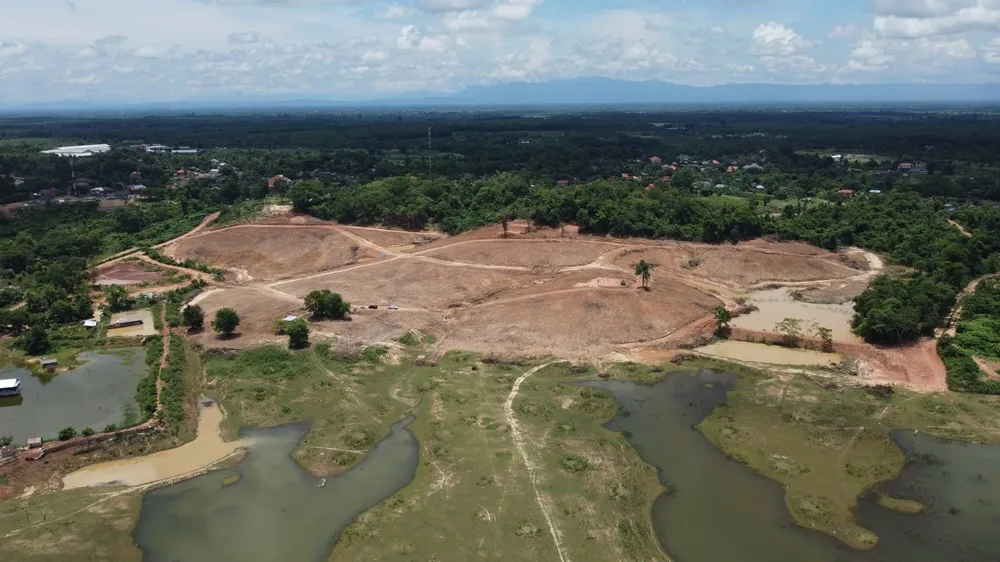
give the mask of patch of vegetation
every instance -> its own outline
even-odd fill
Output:
[[[150,258],[162,264],[196,270],[212,275],[214,279],[221,281],[224,277],[225,272],[221,269],[203,264],[192,259],[178,260],[161,252],[161,251],[150,246],[142,247],[142,251]]]
[[[364,349],[362,356],[364,360],[370,363],[377,363],[381,361],[383,357],[389,353],[389,347],[375,345],[377,346],[369,346]]]
[[[142,553],[129,537],[141,508],[142,493],[126,492],[119,488],[82,488],[80,489],[37,494],[27,499],[10,499],[0,503],[0,538],[0,546],[3,550],[4,562],[31,562],[41,560],[107,560],[140,562]],[[49,524],[34,526],[45,521]]]
[[[138,405],[140,415],[142,420],[147,420],[155,414],[157,408],[156,383],[159,372],[160,361],[163,350],[163,341],[161,336],[152,336],[146,344],[146,374],[138,381],[135,398]]]
[[[946,438],[979,442],[997,442],[1000,436],[988,428],[1000,404],[985,398],[958,394],[917,396],[898,387],[892,392],[870,392],[864,388],[840,384],[826,377],[807,375],[769,375],[745,369],[736,387],[699,427],[710,441],[731,457],[780,482],[786,489],[786,504],[796,520],[805,527],[824,531],[859,548],[870,548],[878,538],[856,524],[851,511],[860,495],[880,483],[896,477],[905,462],[905,456],[890,436],[894,428],[917,429]],[[953,423],[958,416],[964,423]]]
[[[307,294],[304,300],[306,308],[317,318],[324,318],[338,320],[348,319],[350,313],[351,307],[350,303],[344,301],[341,295],[324,289],[325,290],[314,290]]]

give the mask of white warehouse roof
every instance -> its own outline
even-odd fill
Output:
[[[77,157],[90,156],[94,154],[107,152],[111,150],[110,144],[95,144],[93,145],[82,145],[61,147],[50,150],[42,151],[43,154],[54,154],[63,157],[67,156],[72,157]]]
[[[4,379],[0,381],[0,390],[13,389],[18,388],[21,382],[19,379]]]

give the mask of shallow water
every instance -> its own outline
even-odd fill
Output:
[[[841,355],[834,353],[826,353],[818,351],[731,340],[724,340],[694,349],[696,351],[718,357],[737,360],[780,365],[820,366],[839,365],[843,359]]]
[[[144,498],[139,521],[133,535],[147,562],[218,562],[230,560],[244,562],[302,562],[327,560],[340,532],[360,514],[401,489],[411,481],[417,468],[418,443],[407,427],[413,418],[394,424],[389,435],[367,454],[361,463],[343,475],[329,478],[324,488],[318,488],[319,481],[302,470],[289,456],[309,430],[305,424],[241,431],[241,438],[252,443],[246,458],[236,467],[213,472],[182,483],[150,492]]]
[[[179,447],[139,457],[92,465],[66,475],[63,479],[64,490],[90,486],[115,485],[137,486],[189,474],[227,457],[248,444],[244,441],[224,441],[220,431],[220,425],[224,417],[222,410],[214,401],[205,399],[200,402],[197,435],[194,440]]]
[[[55,438],[59,431],[70,426],[79,431],[86,427],[99,431],[108,425],[122,423],[126,408],[136,409],[134,397],[137,382],[145,372],[144,355],[141,349],[125,349],[110,353],[84,352],[78,357],[84,364],[76,369],[50,377],[35,377],[28,370],[10,365],[0,368],[0,378],[17,378],[21,380],[21,397],[0,399],[0,435],[12,435],[16,443],[22,444],[32,437]]]
[[[649,386],[617,381],[583,383],[612,392],[622,410],[607,426],[625,434],[644,460],[657,468],[668,491],[655,500],[652,515],[654,528],[665,550],[679,562],[868,562],[937,562],[945,560],[976,562],[1000,560],[1000,540],[995,530],[1000,521],[1000,481],[990,483],[1000,460],[1000,447],[964,445],[899,432],[896,440],[912,455],[926,460],[928,453],[949,460],[943,464],[909,464],[900,477],[884,487],[892,495],[925,503],[931,507],[926,514],[905,515],[880,507],[871,498],[862,501],[858,510],[859,522],[879,534],[881,542],[869,552],[856,551],[824,534],[805,529],[795,524],[785,505],[783,486],[730,459],[713,446],[695,427],[724,399],[737,376],[704,371],[690,377],[687,373],[671,373],[656,385]],[[957,514],[948,513],[951,506],[958,510]]]
[[[859,522],[877,533],[882,541],[873,553],[881,554],[880,561],[893,562],[907,562],[917,560],[948,560],[968,562],[994,562],[1000,559],[1000,478],[996,469],[1000,464],[1000,446],[968,444],[939,439],[923,434],[914,435],[912,431],[899,431],[894,434],[895,441],[907,452],[909,462],[899,477],[879,489],[890,496],[918,501],[926,507],[923,513],[912,515],[893,512],[879,507],[873,495],[861,501],[856,511]]]
[[[773,332],[775,324],[788,317],[801,319],[804,335],[812,336],[816,325],[832,329],[834,340],[852,342],[861,341],[851,331],[850,323],[854,313],[853,302],[841,304],[820,304],[797,301],[792,297],[793,290],[788,288],[761,291],[751,294],[748,303],[757,306],[759,310],[734,318],[731,323],[732,327]]]

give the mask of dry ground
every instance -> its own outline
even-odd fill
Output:
[[[154,284],[164,279],[163,273],[156,271],[151,271],[142,267],[135,261],[121,261],[109,265],[105,267],[99,268],[97,277],[95,281],[95,285],[130,285],[144,283]]]
[[[399,339],[412,329],[436,337],[435,353],[460,349],[504,356],[554,356],[584,359],[631,355],[645,347],[688,345],[711,333],[713,308],[721,304],[732,307],[740,294],[762,283],[842,283],[865,276],[866,272],[846,266],[839,255],[806,245],[755,241],[731,247],[580,235],[576,229],[534,229],[521,222],[512,224],[506,239],[499,224],[452,237],[427,233],[344,226],[286,217],[272,217],[268,222],[199,233],[169,247],[178,255],[245,272],[239,284],[224,283],[199,301],[209,319],[221,307],[234,307],[243,319],[236,337],[220,341],[210,332],[192,336],[207,347],[244,348],[284,339],[273,334],[273,321],[288,314],[304,315],[301,298],[317,288],[339,292],[356,308],[351,322],[311,322],[312,341],[332,341],[352,348]],[[640,258],[655,263],[650,291],[642,290],[633,270]]]
[[[337,268],[357,261],[366,257],[374,257],[371,250],[361,247],[357,242],[335,230],[321,226],[312,227],[298,226],[265,226],[254,225],[230,227],[206,232],[183,240],[166,248],[165,252],[178,259],[190,259],[247,275],[252,280],[272,280]]]
[[[631,252],[619,258],[614,262],[624,268],[642,259],[663,270],[682,270],[687,274],[720,283],[738,291],[748,291],[762,284],[788,282],[799,282],[850,278],[863,273],[839,263],[836,254],[825,252],[808,255],[802,253],[801,244],[787,245],[791,251],[785,251],[784,244],[759,243],[734,246],[711,246],[692,244],[678,244],[645,251]]]

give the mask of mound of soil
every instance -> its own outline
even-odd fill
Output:
[[[215,230],[179,241],[170,248],[170,253],[178,259],[191,259],[225,269],[243,271],[254,280],[273,280],[338,268],[368,256],[369,252],[335,230],[327,227],[246,225]]]
[[[122,261],[100,269],[95,284],[100,285],[128,285],[144,283],[155,283],[165,279],[161,272],[151,271],[147,271],[134,262]]]

